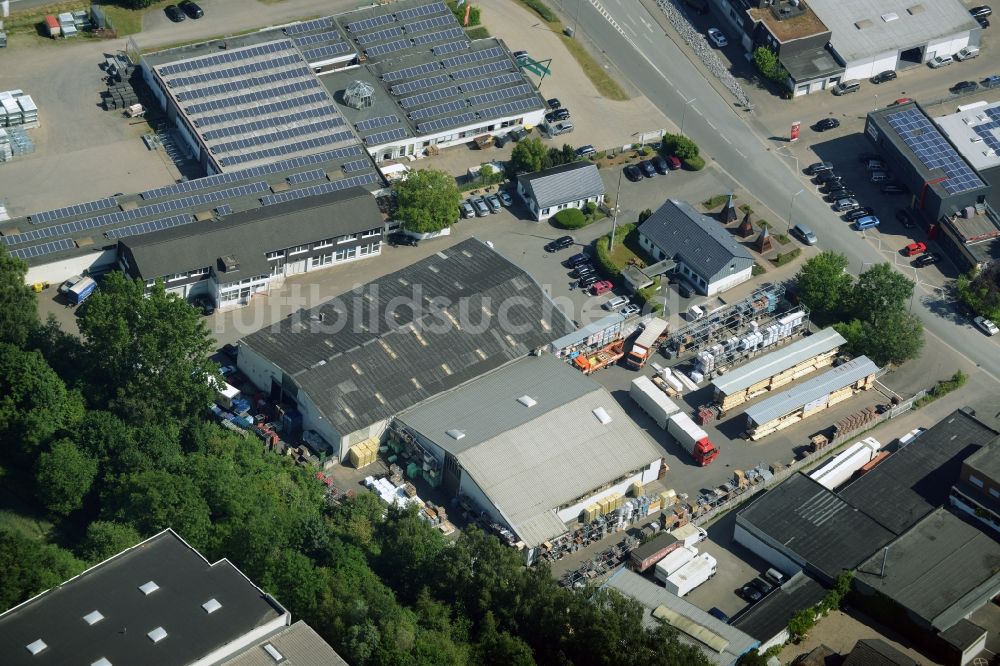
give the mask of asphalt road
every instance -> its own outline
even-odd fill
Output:
[[[789,163],[770,151],[767,140],[757,133],[745,112],[734,106],[731,99],[720,96],[689,60],[687,54],[667,37],[646,8],[633,0],[554,0],[572,25],[601,48],[603,54],[699,145],[704,156],[718,163],[738,182],[768,207],[786,217],[791,209],[792,222],[805,222],[818,233],[821,248],[843,253],[851,260],[853,272],[860,272],[869,264],[884,262],[890,259],[836,215],[819,197],[810,182]],[[985,337],[956,313],[944,294],[919,288],[911,308],[927,329],[996,378],[1000,378],[1000,356],[997,343]]]

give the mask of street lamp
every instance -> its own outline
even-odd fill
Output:
[[[791,218],[793,210],[794,202],[797,196],[803,193],[805,189],[800,189],[799,191],[792,195],[790,202],[788,216],[786,222],[786,234],[789,233],[790,229]]]
[[[623,170],[619,170],[619,179],[616,193],[615,204],[613,214],[613,225],[610,237],[608,250],[609,254],[614,251],[614,240],[617,223],[617,217],[620,206],[620,193],[621,181]]]
[[[876,92],[874,95],[874,104],[873,111],[877,111],[878,108],[877,103],[877,98],[878,96]]]
[[[684,132],[684,128],[686,113],[687,108],[697,99],[693,96],[691,99],[686,101],[684,107],[682,111],[681,133],[682,135]]]

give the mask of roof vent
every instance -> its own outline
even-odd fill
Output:
[[[202,605],[202,607],[206,613],[210,614],[222,607],[221,603],[214,598],[212,598]]]
[[[910,15],[915,15],[923,13],[926,10],[922,4],[917,4],[908,8],[907,11]]]
[[[517,399],[518,402],[527,407],[531,407],[537,404],[536,400],[527,395],[523,395]]]
[[[92,626],[105,618],[98,610],[95,610],[82,617],[83,619],[88,625]]]
[[[872,21],[868,19],[863,19],[856,22],[855,25],[857,29],[862,30],[873,27]]]
[[[28,651],[33,655],[36,655],[41,652],[47,648],[47,644],[41,639],[37,639],[37,640],[25,646]]]
[[[167,633],[162,626],[154,629],[150,631],[147,635],[153,643],[157,643],[161,641],[167,637]]]
[[[102,657],[97,660],[91,663],[91,666],[112,666],[112,664],[106,657]]]
[[[227,255],[219,258],[218,263],[224,272],[230,272],[239,270],[239,261],[235,255]]]
[[[612,419],[605,409],[602,406],[597,408],[592,411],[602,425],[606,425],[611,423]]]
[[[159,589],[159,586],[152,580],[142,585],[138,588],[144,595],[148,595],[154,592]]]
[[[465,437],[465,433],[463,431],[456,429],[451,429],[447,431],[446,430],[446,434],[456,441],[463,439]]]
[[[271,643],[268,643],[263,646],[264,651],[277,663],[279,663],[285,659],[281,654]]]
[[[890,12],[881,16],[882,20],[887,23],[896,20],[900,17],[894,12]]]

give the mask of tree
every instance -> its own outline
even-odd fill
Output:
[[[815,611],[811,608],[806,608],[795,613],[789,621],[788,626],[789,633],[793,641],[797,642],[806,636],[816,622],[816,616]]]
[[[213,396],[210,378],[221,381],[217,365],[208,360],[208,354],[215,344],[198,312],[177,295],[168,293],[160,282],[147,294],[143,282],[130,279],[120,272],[112,272],[103,280],[102,287],[89,298],[86,310],[80,319],[80,329],[85,341],[85,349],[93,364],[90,384],[95,405],[107,401],[113,412],[128,423],[160,423],[183,422],[202,412]]]
[[[579,160],[579,158],[574,147],[568,144],[564,144],[561,150],[561,164],[567,164],[575,162]]]
[[[587,225],[588,221],[581,210],[574,208],[568,208],[558,212],[553,218],[556,225],[566,229],[578,229]]]
[[[23,346],[32,330],[38,325],[35,297],[30,287],[24,283],[28,268],[26,262],[10,255],[4,245],[0,249],[0,342],[10,343],[19,346]]]
[[[60,439],[52,443],[49,451],[44,452],[39,456],[35,469],[36,495],[49,511],[59,516],[66,516],[81,506],[83,500],[90,491],[97,472],[97,461],[91,456],[79,449],[75,443],[67,439]]]
[[[508,163],[508,167],[511,176],[522,173],[529,173],[538,171],[543,168],[548,149],[538,138],[528,138],[517,143],[512,152],[511,158]]]
[[[394,186],[398,205],[397,215],[406,230],[422,233],[432,233],[448,228],[456,221],[461,196],[452,176],[442,171],[428,169],[412,170],[405,180],[398,181]]]
[[[125,475],[115,486],[109,488],[104,498],[103,518],[133,525],[144,536],[149,536],[170,526],[192,544],[202,547],[208,539],[211,523],[207,504],[192,480],[185,476],[162,470],[154,470]]]
[[[888,332],[890,329],[880,324],[880,320],[893,313],[904,311],[907,302],[913,294],[914,282],[893,269],[889,263],[877,264],[860,274],[851,294],[850,307],[853,317],[870,322],[878,329]]]
[[[854,319],[847,323],[835,324],[834,328],[847,340],[846,351],[854,356],[866,355],[878,365],[899,364],[918,355],[923,345],[923,326],[915,316],[902,310],[894,310],[881,315],[878,322]]]
[[[489,164],[485,164],[481,166],[479,173],[479,177],[481,184],[485,185],[491,183],[495,173],[494,167]]]
[[[849,262],[846,256],[835,252],[825,251],[809,259],[803,266],[796,277],[799,300],[809,308],[811,318],[819,324],[824,325],[838,319],[846,299],[849,295],[853,280],[852,276],[846,272]]]
[[[778,83],[787,84],[788,74],[779,61],[777,55],[767,47],[761,46],[754,50],[753,55],[754,62],[759,72],[767,78]]]
[[[536,666],[530,647],[522,640],[506,632],[498,630],[496,621],[492,612],[488,612],[482,624],[481,634],[473,647],[473,663],[485,666]]]
[[[44,543],[4,527],[0,527],[0,608],[7,609],[26,599],[55,586],[84,570],[84,564],[75,558],[70,552],[56,546]]]
[[[114,4],[117,4],[127,9],[138,10],[145,9],[151,6],[157,0],[116,0]]]
[[[1000,321],[1000,262],[993,262],[985,269],[981,271],[975,269],[958,277],[956,288],[959,298],[976,313],[994,321]]]
[[[647,208],[640,212],[638,216],[638,223],[640,224],[652,216],[653,213],[651,209]]]
[[[663,151],[670,155],[675,155],[682,160],[690,160],[699,157],[700,150],[696,143],[687,137],[679,134],[668,134],[664,135],[662,145]]]
[[[111,521],[99,521],[91,522],[87,528],[86,533],[78,548],[79,555],[90,564],[98,563],[139,543],[143,539],[140,535],[132,526]]]

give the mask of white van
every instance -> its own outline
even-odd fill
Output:
[[[629,303],[629,299],[621,296],[616,296],[605,302],[602,306],[603,309],[610,311],[616,310],[623,307]]]

